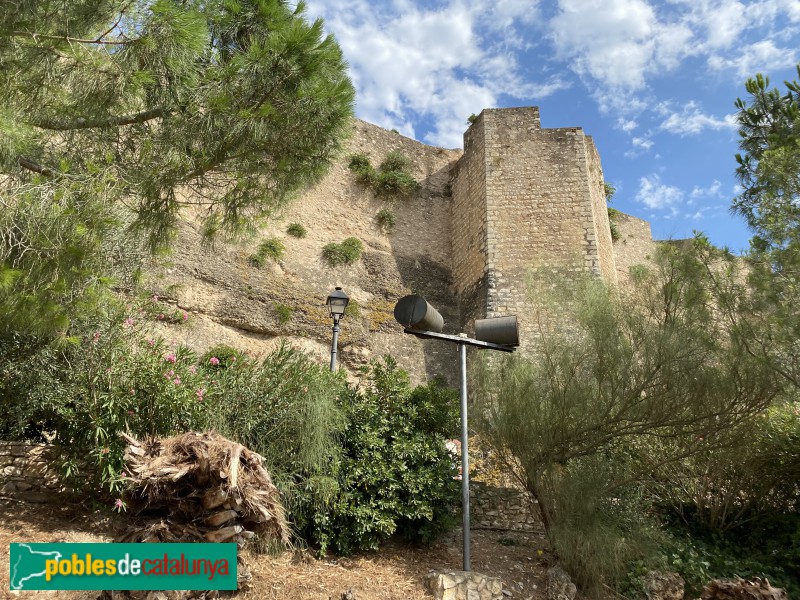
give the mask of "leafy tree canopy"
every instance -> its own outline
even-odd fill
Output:
[[[748,100],[737,99],[741,154],[736,155],[738,165],[737,174],[744,191],[733,202],[733,211],[744,216],[754,233],[751,243],[748,293],[729,296],[727,313],[735,324],[750,353],[769,358],[778,373],[795,386],[800,385],[800,321],[797,317],[797,306],[800,299],[800,85],[797,81],[785,82],[785,91],[770,87],[769,78],[757,73],[745,86],[749,96]]]
[[[165,248],[175,231],[179,208],[193,205],[207,235],[237,233],[281,204],[294,191],[322,176],[346,134],[355,94],[336,40],[323,34],[322,21],[307,22],[302,1],[293,9],[285,0],[20,0],[0,12],[0,238],[0,309],[26,323],[33,317],[45,328],[63,329],[69,320],[62,307],[102,288],[110,257],[129,241],[144,241],[152,249]]]
[[[768,88],[771,81],[760,73],[744,84],[750,98],[746,101],[737,99],[740,146],[743,153],[736,156],[738,164],[737,172],[743,191],[734,201],[733,210],[744,217],[755,233],[752,243],[754,252],[762,256],[766,253],[778,269],[787,266],[786,261],[796,257],[800,246],[800,123],[800,85],[797,81],[785,82],[786,92]]]

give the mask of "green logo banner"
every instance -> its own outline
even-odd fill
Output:
[[[237,590],[237,545],[233,543],[11,543],[10,548],[10,590]]]

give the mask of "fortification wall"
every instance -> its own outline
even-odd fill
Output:
[[[522,336],[522,350],[534,344],[542,313],[535,310],[537,289],[531,289],[531,269],[556,270],[563,273],[592,272],[611,282],[616,281],[613,251],[603,193],[603,181],[599,158],[593,143],[579,128],[541,129],[538,109],[534,107],[484,110],[465,135],[465,153],[454,172],[454,209],[466,203],[468,207],[454,214],[455,231],[464,231],[464,240],[454,239],[454,256],[458,254],[460,245],[470,246],[473,253],[478,244],[485,244],[482,272],[477,258],[469,258],[470,269],[454,269],[455,284],[463,307],[485,288],[486,299],[477,315],[461,313],[467,331],[474,317],[517,314]],[[485,235],[482,222],[471,214],[479,208],[486,207]]]
[[[150,286],[160,299],[190,313],[189,325],[163,325],[161,331],[169,341],[188,344],[200,352],[222,342],[258,354],[268,352],[284,339],[326,361],[329,355],[331,321],[324,304],[329,291],[340,284],[358,309],[342,322],[339,358],[351,372],[371,358],[390,353],[417,383],[440,374],[455,384],[457,365],[453,347],[438,341],[424,341],[404,334],[392,317],[393,304],[402,296],[413,292],[424,296],[444,315],[446,333],[471,332],[473,319],[512,314],[518,315],[524,350],[534,347],[541,327],[556,326],[557,320],[540,299],[554,284],[553,270],[568,276],[588,272],[624,286],[630,265],[646,261],[652,246],[648,223],[628,216],[620,219],[621,241],[611,242],[600,157],[591,138],[579,128],[541,129],[538,107],[484,110],[464,135],[464,152],[431,147],[356,119],[345,151],[324,179],[263,225],[251,240],[235,244],[220,243],[213,249],[203,246],[197,222],[184,221],[170,265],[150,270]],[[376,167],[394,149],[410,158],[420,191],[409,198],[386,200],[358,182],[348,167],[350,154],[365,153]],[[329,267],[321,256],[323,246],[354,236],[366,245],[362,258],[352,266]],[[275,236],[287,246],[284,257],[259,269],[249,263],[260,242]],[[386,207],[396,214],[396,227],[389,234],[380,229],[375,214]],[[301,223],[309,233],[301,240],[286,234],[288,223]]]
[[[616,259],[614,249],[614,243],[611,235],[607,203],[605,196],[605,183],[599,154],[591,136],[585,136],[585,152],[587,160],[587,172],[588,191],[591,205],[594,233],[587,232],[587,245],[592,235],[596,242],[599,264],[599,270],[603,278],[608,284],[613,285],[617,283]]]
[[[339,360],[351,371],[372,358],[390,352],[418,383],[441,373],[453,382],[457,362],[442,344],[405,335],[393,319],[392,310],[397,299],[412,292],[421,293],[439,307],[451,332],[458,330],[458,308],[451,285],[451,200],[448,190],[451,167],[462,152],[431,147],[367,123],[354,120],[354,129],[345,151],[321,182],[292,201],[287,208],[263,225],[252,239],[237,244],[217,243],[213,249],[203,245],[197,223],[185,220],[168,266],[150,269],[149,286],[162,302],[175,305],[190,313],[187,325],[163,325],[160,330],[167,340],[188,345],[200,352],[222,342],[258,355],[272,350],[282,339],[319,357],[322,363],[329,357],[332,323],[325,306],[327,294],[340,284],[357,306],[357,313],[342,320]],[[365,153],[376,167],[391,150],[398,150],[412,160],[414,178],[421,183],[421,191],[410,198],[391,201],[377,198],[373,192],[357,182],[348,165],[351,153]],[[322,247],[331,242],[339,242],[353,235],[364,242],[363,257],[352,266],[331,267],[322,259]],[[282,258],[259,269],[250,264],[249,258],[265,238],[278,237],[287,248]],[[397,219],[393,232],[387,234],[377,225],[376,214],[382,208],[392,208]],[[287,224],[297,222],[307,228],[306,238],[298,239],[286,234]],[[279,307],[289,307],[290,319],[282,323]]]
[[[653,241],[650,224],[645,220],[622,213],[617,213],[615,220],[616,226],[619,233],[619,238],[614,244],[614,250],[618,283],[622,288],[628,283],[631,266],[647,264],[656,249],[657,242]]]
[[[451,184],[452,196],[452,254],[454,285],[460,312],[460,330],[465,331],[476,318],[485,318],[488,294],[487,281],[488,264],[487,259],[487,215],[488,211],[486,199],[487,159],[484,121],[481,115],[465,134],[464,139],[465,151],[453,171]]]

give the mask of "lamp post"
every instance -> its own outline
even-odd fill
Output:
[[[404,328],[404,332],[421,338],[436,339],[458,344],[461,381],[461,426],[462,493],[463,571],[471,571],[470,540],[469,456],[468,449],[467,363],[466,356],[467,346],[510,352],[514,352],[519,343],[519,335],[516,316],[475,320],[476,339],[468,338],[465,333],[457,336],[441,333],[444,322],[441,314],[421,296],[410,295],[402,298],[397,302],[394,311],[395,318]]]
[[[331,350],[331,354],[330,371],[336,371],[338,337],[340,329],[339,324],[340,319],[344,316],[345,310],[349,302],[349,298],[342,288],[337,286],[329,295],[326,303],[328,307],[330,315],[333,319],[333,336]]]

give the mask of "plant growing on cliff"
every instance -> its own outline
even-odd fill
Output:
[[[303,238],[306,236],[307,232],[306,228],[302,224],[298,223],[291,223],[287,228],[286,233],[296,238]]]
[[[364,154],[355,154],[350,156],[349,164],[348,166],[351,171],[356,174],[359,183],[371,187],[374,185],[377,179],[377,173],[368,156]]]
[[[613,243],[619,240],[621,236],[617,224],[617,220],[622,213],[614,208],[608,207],[607,211],[611,236]],[[606,201],[606,203],[611,203],[616,192],[615,186],[608,182],[603,182],[603,190]]]
[[[283,255],[285,251],[285,246],[279,239],[274,237],[263,241],[259,246],[257,252],[249,257],[250,264],[257,268],[263,267],[268,258],[274,261],[279,260]]]
[[[350,237],[339,243],[332,242],[324,246],[322,250],[322,256],[330,266],[351,265],[360,258],[363,251],[363,243],[358,238]]]
[[[396,223],[396,217],[393,211],[389,208],[385,208],[378,211],[376,215],[376,220],[380,228],[387,232],[387,233],[392,231]]]
[[[418,189],[419,185],[411,174],[411,161],[399,151],[393,151],[388,153],[377,170],[372,165],[368,157],[364,154],[355,154],[350,157],[349,167],[357,176],[359,182],[373,189],[378,196],[406,196]]]

